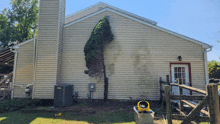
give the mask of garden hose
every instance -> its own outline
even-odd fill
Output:
[[[155,111],[155,114],[164,107],[163,106],[163,105],[165,101],[164,99],[163,101],[160,108]]]

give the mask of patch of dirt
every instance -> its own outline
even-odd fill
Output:
[[[137,106],[138,101],[130,101],[122,102],[115,100],[109,100],[108,102],[104,102],[100,100],[92,102],[84,101],[80,101],[71,106],[63,107],[56,107],[52,110],[57,111],[70,111],[74,112],[78,115],[84,116],[89,115],[99,114],[99,113],[103,112],[107,112],[122,111],[130,113],[130,112],[134,112],[133,107],[136,106]],[[161,108],[161,104],[157,101],[148,101],[150,104],[150,108],[154,111],[160,108]],[[156,114],[155,116],[161,117],[161,114],[159,115]]]
[[[103,112],[112,112],[120,110],[122,110],[126,112],[133,112],[133,106],[135,106],[130,103],[126,102],[111,101],[105,102],[100,101],[90,102],[80,101],[82,102],[79,102],[74,105],[66,107],[55,107],[54,110],[57,111],[70,111],[74,112],[78,115],[84,116],[89,115],[97,114]]]
[[[108,102],[104,102],[101,100],[94,100],[93,102],[89,102],[85,100],[81,100],[77,102],[79,103],[75,103],[71,106],[63,107],[45,107],[45,110],[43,107],[39,107],[30,109],[24,109],[22,110],[27,111],[22,113],[37,112],[74,112],[74,114],[81,116],[94,115],[99,114],[103,112],[109,112],[122,111],[128,113],[132,113],[134,112],[133,107],[136,106],[137,106],[138,101],[129,101],[131,100],[120,102],[122,101],[114,100],[109,100]],[[150,108],[154,111],[159,110],[157,109],[161,108],[161,104],[157,101],[148,101],[150,104]],[[159,113],[158,111],[158,114],[155,114],[155,117],[161,118],[161,109]]]

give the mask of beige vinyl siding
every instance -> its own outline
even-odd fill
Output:
[[[100,19],[106,15],[110,16],[110,24],[115,37],[113,42],[106,46],[105,51],[105,63],[107,70],[107,75],[109,79],[109,99],[129,99],[129,97],[140,99],[140,98],[145,97],[146,99],[157,100],[159,99],[159,76],[164,80],[166,79],[166,75],[170,75],[170,63],[179,63],[177,56],[181,55],[183,59],[182,63],[186,62],[191,64],[192,86],[202,89],[205,89],[205,79],[203,57],[203,53],[204,49],[199,45],[148,26],[109,11],[104,11],[104,12],[67,27],[65,28],[64,33],[62,68],[62,83],[74,84],[75,91],[79,92],[79,98],[87,98],[88,88],[88,83],[96,83],[96,90],[93,95],[94,99],[103,99],[104,84],[103,80],[97,83],[96,79],[91,79],[88,75],[84,74],[84,70],[87,70],[85,64],[83,48],[89,38],[92,30]]]
[[[191,65],[192,81],[192,87],[194,87],[204,90],[206,90],[205,77],[205,70],[204,63],[202,62],[192,62]],[[194,91],[193,94],[196,94]]]
[[[95,6],[93,4],[93,8],[91,5],[91,8],[87,8],[81,11],[80,11],[68,16],[67,18],[66,16],[65,23],[66,24],[67,24],[77,20],[84,17],[96,12],[100,10],[99,8],[102,7],[103,9],[105,8],[109,8],[116,11],[120,11],[120,13],[125,14],[130,14],[128,15],[134,18],[138,19],[151,24],[154,23],[152,24],[156,25],[156,22],[152,22],[152,21],[147,19],[134,14],[129,12],[127,12],[118,8],[108,5],[103,3],[104,4],[100,4]]]
[[[60,31],[60,24],[61,24],[60,20],[65,20],[61,19],[63,17],[63,13],[60,12],[59,8],[63,8],[63,6],[59,6],[63,3],[65,3],[65,0],[54,0],[50,1],[46,0],[41,0],[40,4],[39,15],[39,26],[37,47],[36,60],[35,81],[34,85],[33,98],[49,99],[53,99],[54,95],[54,85],[56,84],[57,78],[57,74],[58,53],[59,35],[63,33],[61,32]]]
[[[23,98],[27,97],[26,92],[25,94],[25,89],[28,84],[32,84],[33,80],[33,48],[34,48],[33,44],[34,44],[33,40],[21,46],[17,49],[18,53],[17,55],[17,59],[15,75],[15,82],[13,83],[17,84],[22,85],[22,87],[18,86],[15,86],[14,89],[14,98]]]
[[[99,4],[101,5],[96,6],[92,8],[90,8],[86,10],[79,12],[70,16],[65,19],[65,24],[66,24],[70,22],[74,21],[88,15],[95,12],[99,10],[100,6],[101,7],[105,8],[107,6],[103,5]]]

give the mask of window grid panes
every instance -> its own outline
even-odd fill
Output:
[[[174,76],[175,82],[178,78],[179,79],[179,83],[182,84],[186,84],[186,80],[185,67],[174,67]]]

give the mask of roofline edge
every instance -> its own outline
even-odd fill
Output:
[[[149,26],[157,29],[168,33],[172,35],[176,36],[189,41],[196,43],[202,46],[202,48],[206,48],[207,49],[211,47],[211,45],[207,44],[202,42],[189,37],[185,36],[169,30],[155,25],[151,24],[135,18],[122,13],[116,11],[110,8],[105,8],[101,10],[86,16],[85,16],[82,18],[66,24],[65,23],[64,28],[65,28],[69,26],[79,22],[93,16],[98,14],[107,10],[115,13],[125,17],[133,20],[138,22]]]

